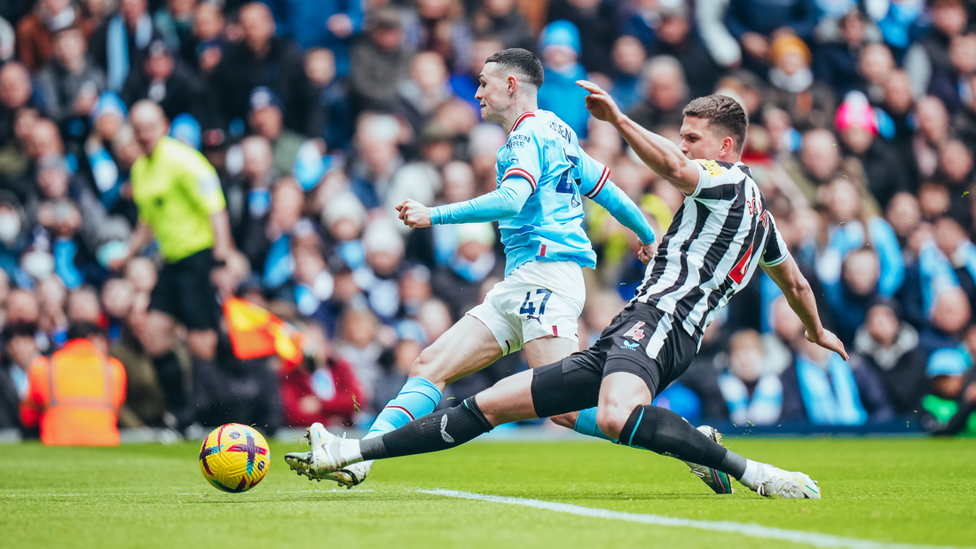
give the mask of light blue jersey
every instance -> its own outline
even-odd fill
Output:
[[[507,258],[506,275],[528,262],[539,260],[575,262],[582,267],[596,267],[596,256],[583,226],[584,214],[581,197],[585,196],[604,206],[612,215],[637,234],[643,243],[654,242],[653,231],[635,204],[609,180],[610,170],[584,152],[574,131],[549,111],[539,110],[522,114],[513,126],[506,144],[497,153],[497,190],[467,202],[436,207],[431,210],[432,224],[498,221]]]

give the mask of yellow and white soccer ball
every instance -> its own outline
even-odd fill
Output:
[[[251,489],[263,479],[270,467],[270,449],[266,440],[258,431],[246,425],[231,423],[214,429],[204,440],[199,455],[200,468],[204,476],[211,485],[224,491],[237,493]]]

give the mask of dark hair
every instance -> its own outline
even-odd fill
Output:
[[[683,115],[707,119],[710,125],[717,129],[722,130],[732,137],[735,143],[736,152],[742,153],[748,124],[747,116],[740,104],[730,97],[722,95],[711,95],[693,99],[683,110]]]
[[[496,63],[508,70],[516,71],[525,78],[526,82],[538,88],[543,85],[544,77],[544,70],[541,61],[530,51],[520,48],[510,48],[495,53],[486,60],[486,63]]]
[[[105,332],[95,323],[86,321],[79,321],[70,324],[67,333],[67,340],[82,339],[86,339],[95,336],[105,336]]]

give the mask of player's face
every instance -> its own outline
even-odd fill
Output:
[[[721,159],[722,139],[713,132],[709,126],[709,120],[702,118],[690,116],[686,116],[680,130],[681,141],[679,147],[683,154],[690,159]]]
[[[497,63],[486,63],[479,76],[479,85],[474,98],[480,102],[482,119],[488,122],[500,123],[502,119],[501,115],[509,106],[511,99],[508,84],[508,79],[498,71]]]

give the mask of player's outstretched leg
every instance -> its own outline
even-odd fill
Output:
[[[395,431],[376,437],[361,440],[341,438],[329,432],[319,423],[313,424],[309,431],[312,448],[310,452],[287,453],[285,459],[292,469],[313,479],[320,480],[324,479],[335,480],[335,472],[361,462],[444,450],[455,447],[491,430],[493,426],[481,411],[473,397],[466,400],[460,405],[421,419],[410,422]]]
[[[733,490],[729,475],[716,469],[686,461],[685,463],[690,467],[689,471],[701,480],[717,494],[731,494]],[[604,434],[597,426],[597,408],[593,407],[579,412],[573,429],[578,433],[618,443],[618,441]],[[698,430],[719,444],[723,444],[721,434],[715,429],[709,426],[700,426]]]
[[[818,484],[803,473],[785,471],[774,466],[746,459],[723,447],[707,435],[696,429],[672,411],[652,405],[636,406],[620,430],[620,439],[622,443],[647,449],[660,454],[676,457],[685,461],[726,472],[754,491],[764,496],[778,496],[786,498],[822,498]]]

